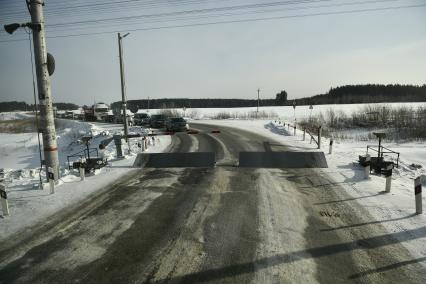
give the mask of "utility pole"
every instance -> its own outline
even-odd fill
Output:
[[[40,122],[43,141],[44,157],[45,161],[46,175],[48,177],[47,171],[48,167],[53,169],[54,178],[55,182],[59,177],[59,165],[56,135],[54,120],[53,107],[51,93],[50,76],[48,72],[46,39],[44,29],[43,1],[37,0],[30,0],[30,10],[32,25],[39,28],[33,28],[33,40],[35,61],[40,112]]]
[[[257,108],[256,119],[258,116],[259,109],[260,99],[260,89],[259,87],[257,91],[258,95]]]
[[[148,95],[148,111],[149,113],[150,105],[150,98]]]
[[[123,116],[124,126],[125,138],[126,142],[129,142],[128,137],[128,128],[127,113],[126,100],[125,87],[124,68],[123,57],[122,52],[123,54],[122,47],[122,39],[128,35],[130,34],[128,33],[122,36],[119,32],[118,34],[119,56],[119,57],[120,61],[120,67],[121,83],[122,103]],[[130,148],[129,146],[129,150],[130,152]]]

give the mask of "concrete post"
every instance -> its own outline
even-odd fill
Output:
[[[0,197],[3,214],[3,216],[8,216],[10,214],[8,204],[7,198],[7,194],[6,189],[4,185],[0,184]]]
[[[290,124],[288,122],[288,132],[290,128]]]
[[[371,160],[371,156],[368,154],[367,153],[364,167],[365,176],[367,180],[368,179],[370,174]]]
[[[120,65],[120,75],[121,83],[122,103],[122,107],[123,117],[124,129],[125,139],[127,143],[128,141],[128,128],[127,111],[127,107],[126,102],[127,104],[126,96],[126,92],[124,70],[124,65],[122,52],[122,38],[123,38],[128,35],[127,34],[123,36],[122,37],[120,33],[118,33],[119,57]]]
[[[296,136],[296,126],[294,126],[294,136]]]
[[[330,139],[329,148],[329,154],[331,155],[332,154],[333,142],[334,144],[333,138]]]
[[[40,117],[40,122],[42,130],[43,145],[46,168],[46,176],[49,177],[47,169],[52,168],[54,173],[53,178],[56,181],[59,177],[59,164],[54,117],[51,93],[50,77],[48,72],[47,55],[47,49],[45,37],[45,33],[43,9],[44,1],[34,0],[30,0],[30,6],[31,20],[34,25],[40,28],[32,28],[33,36],[34,54],[37,79],[37,83],[39,99]]]
[[[304,128],[303,131],[303,141],[305,141],[306,132],[306,128]]]
[[[416,210],[416,214],[422,214],[422,188],[421,177],[417,177],[414,182],[415,188],[415,196]]]
[[[50,194],[54,194],[55,192],[55,181],[53,177],[54,176],[54,172],[53,168],[49,167],[48,168],[48,178],[50,190]]]
[[[83,164],[80,164],[79,172],[80,174],[81,181],[84,181],[85,179],[85,167],[84,169]]]
[[[386,180],[385,192],[389,193],[391,191],[391,187],[392,175],[393,164],[388,164],[390,165],[387,165],[385,174]]]

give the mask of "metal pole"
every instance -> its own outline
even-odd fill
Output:
[[[40,122],[42,129],[43,144],[46,169],[46,176],[48,176],[47,171],[49,167],[53,170],[55,182],[59,177],[59,165],[57,145],[52,102],[50,80],[47,65],[47,50],[44,30],[43,1],[37,0],[30,0],[30,9],[32,24],[40,26],[38,28],[32,28],[33,34],[34,53],[36,69],[38,93],[39,97],[40,117]]]
[[[126,99],[125,88],[124,67],[122,51],[122,42],[121,44],[122,38],[123,38],[129,34],[127,34],[123,36],[121,36],[119,32],[118,35],[119,55],[120,65],[121,87],[122,98],[122,102],[123,120],[124,125],[125,141],[128,142],[128,133],[127,114]],[[130,152],[130,148],[129,146],[129,150]]]

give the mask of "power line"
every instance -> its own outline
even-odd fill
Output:
[[[144,20],[128,20],[115,23],[115,26],[126,26],[140,24],[146,24],[166,22],[171,22],[195,20],[213,18],[217,18],[235,16],[247,15],[254,14],[258,14],[285,11],[316,9],[322,8],[335,7],[364,4],[375,3],[387,2],[392,1],[399,1],[397,0],[377,0],[373,1],[363,1],[347,3],[335,4],[330,4],[313,6],[295,7],[291,7],[283,9],[265,10],[261,10],[237,12],[233,12],[217,14],[211,14],[195,16],[188,17],[188,16],[167,19],[167,20],[160,19],[148,20],[150,21]],[[52,32],[67,31],[74,29],[77,30],[81,30],[87,27],[73,26],[75,27],[53,27],[48,30]],[[107,23],[101,23],[96,25],[96,28],[102,28],[106,26],[111,26]]]
[[[130,29],[126,29],[127,32],[156,30],[176,28],[183,28],[201,26],[205,26],[221,24],[239,23],[250,22],[266,21],[271,20],[300,18],[333,15],[350,14],[380,11],[397,10],[401,9],[416,8],[426,7],[426,4],[421,4],[417,5],[413,5],[397,6],[386,7],[372,8],[349,10],[342,11],[324,12],[304,14],[290,15],[259,18],[244,19],[210,22],[200,23],[196,23],[177,25],[170,25],[154,27],[140,28]],[[73,37],[93,35],[98,35],[116,33],[121,31],[119,30],[109,30],[111,31],[91,32],[85,33],[73,34],[50,36],[47,38],[60,38]],[[14,40],[5,40],[0,42],[11,42],[22,41],[26,39],[16,39]]]

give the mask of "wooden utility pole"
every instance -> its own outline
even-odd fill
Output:
[[[44,28],[43,1],[39,0],[30,0],[30,11],[33,28],[32,29],[37,82],[40,113],[40,123],[43,140],[43,145],[46,173],[47,178],[50,179],[46,169],[51,168],[53,171],[53,175],[55,182],[59,177],[59,166],[58,153],[54,120],[53,105],[51,94],[50,76],[48,72],[48,60],[46,42]]]

